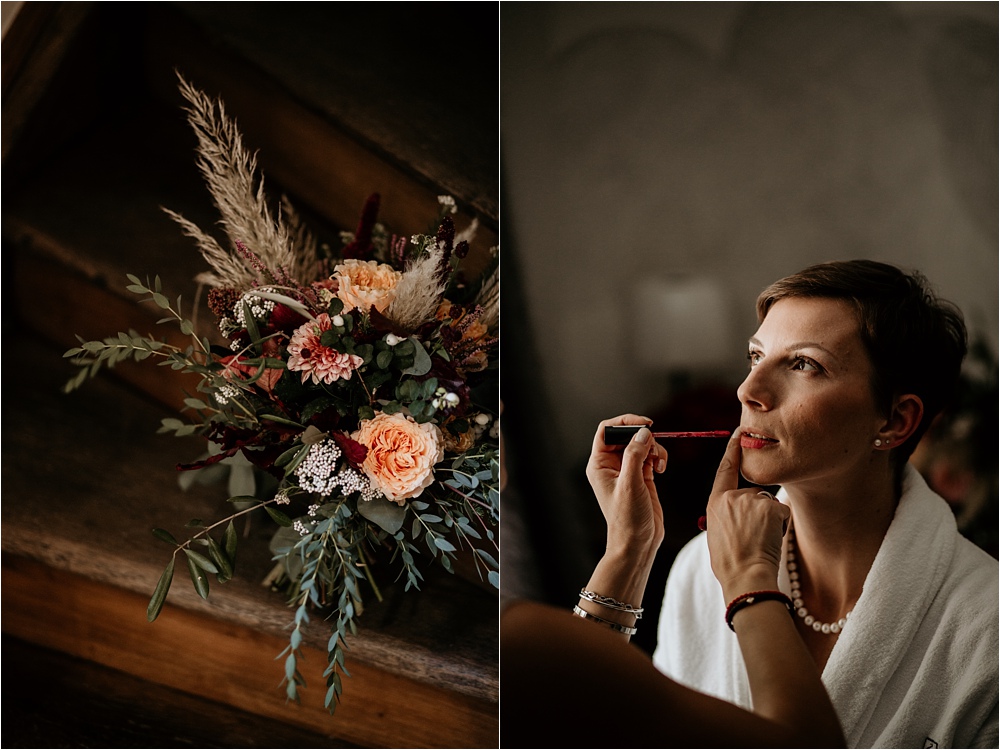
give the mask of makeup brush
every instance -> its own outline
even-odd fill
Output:
[[[622,425],[605,427],[604,438],[605,445],[626,445],[644,425]],[[653,431],[653,436],[658,439],[665,438],[728,438],[731,433],[727,431]]]

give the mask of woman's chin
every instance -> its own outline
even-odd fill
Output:
[[[776,471],[774,467],[764,466],[762,462],[753,457],[747,456],[745,452],[741,461],[740,472],[742,477],[747,481],[753,484],[764,486],[778,485],[782,483],[780,472]]]

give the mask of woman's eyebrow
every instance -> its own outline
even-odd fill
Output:
[[[836,361],[840,359],[831,351],[817,342],[804,341],[793,343],[786,348],[792,350],[810,348],[817,349],[823,352]],[[748,340],[749,344],[762,349],[764,348],[760,340],[752,336]]]

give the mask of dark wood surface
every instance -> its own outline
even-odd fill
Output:
[[[5,393],[17,394],[3,409],[3,478],[8,497],[18,501],[2,503],[3,551],[44,562],[60,569],[149,596],[172,550],[149,533],[159,526],[183,539],[188,518],[220,519],[229,513],[224,486],[196,486],[186,493],[178,487],[175,463],[195,460],[203,449],[198,438],[180,439],[155,433],[161,417],[170,414],[104,377],[90,382],[75,394],[63,395],[58,388],[73,369],[56,353],[28,339],[14,337],[16,350],[34,364],[29,368],[13,368],[5,373]],[[362,633],[352,643],[351,655],[426,682],[491,701],[497,698],[497,595],[431,566],[428,560],[426,591],[405,593],[388,571],[382,586],[383,602],[367,594]],[[230,583],[214,587],[209,601],[202,600],[181,574],[177,576],[166,605],[193,609],[283,638],[292,617],[281,596],[260,585],[272,566],[267,544],[275,528],[265,517],[253,516],[240,550],[238,575]],[[330,634],[319,620],[308,630],[307,643],[323,650]]]
[[[380,5],[369,3],[248,3],[236,8],[229,2],[181,2],[172,5],[202,28],[208,38],[237,51],[306,105],[347,130],[392,161],[404,166],[425,181],[445,189],[492,221],[495,229],[498,212],[499,174],[499,56],[499,7],[491,3],[459,2]]]
[[[202,699],[97,664],[4,635],[2,639],[5,690],[2,742],[6,748],[313,748],[347,748],[356,746],[215,702]]]

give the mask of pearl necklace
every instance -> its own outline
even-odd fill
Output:
[[[795,539],[793,530],[790,526],[788,536],[786,565],[790,581],[791,596],[797,615],[804,620],[804,623],[815,631],[825,634],[839,634],[845,626],[852,612],[848,611],[844,617],[833,623],[824,623],[820,622],[810,615],[804,604],[801,593],[798,569],[795,554]]]

